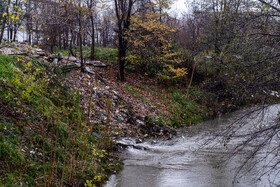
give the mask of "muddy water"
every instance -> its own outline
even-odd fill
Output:
[[[228,115],[222,116],[214,120],[208,121],[191,128],[183,129],[180,135],[175,139],[170,141],[156,142],[153,141],[137,144],[137,147],[142,147],[143,149],[128,148],[123,154],[125,167],[119,174],[111,176],[110,180],[107,185],[109,187],[205,187],[256,186],[270,186],[269,177],[265,176],[261,179],[257,180],[258,172],[262,170],[261,164],[257,166],[249,173],[243,175],[239,175],[235,183],[232,183],[239,166],[246,157],[246,150],[240,153],[235,157],[226,163],[220,161],[228,154],[228,149],[221,145],[217,141],[217,146],[205,146],[201,147],[201,143],[212,133],[226,127],[231,124],[237,119],[243,116],[249,109],[237,111]],[[258,113],[252,116],[248,116],[241,122],[246,124],[243,131],[250,131],[251,128],[261,124],[265,125],[277,117],[277,114],[280,109],[280,105],[273,105],[264,112]],[[134,140],[130,139],[122,139],[123,143],[132,144],[136,144]],[[237,140],[230,143],[229,147],[234,145],[239,141]],[[251,165],[248,162],[248,167]]]

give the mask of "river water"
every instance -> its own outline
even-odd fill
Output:
[[[235,121],[243,116],[250,109],[236,111],[230,114],[224,115],[214,120],[207,121],[190,128],[183,129],[176,139],[165,141],[158,141],[160,142],[150,141],[136,144],[134,139],[122,139],[122,143],[134,144],[143,149],[136,149],[132,146],[122,153],[124,160],[124,168],[119,174],[111,176],[107,186],[110,187],[222,187],[239,186],[237,187],[257,186],[262,187],[267,186],[271,186],[271,176],[263,176],[260,180],[258,177],[263,168],[261,162],[248,172],[239,174],[234,183],[233,182],[240,165],[245,159],[247,155],[246,149],[238,154],[234,157],[226,162],[222,162],[228,154],[228,149],[238,143],[238,139],[229,143],[226,147],[217,141],[213,140],[210,145],[204,145],[205,140],[214,132],[218,132],[222,129],[227,127]],[[264,111],[256,113],[242,120],[242,124],[246,124],[241,131],[249,131],[253,128],[260,125],[266,125],[275,119],[280,109],[280,105],[274,105],[269,107]],[[254,159],[245,166],[251,169]],[[278,179],[273,181],[277,183]]]

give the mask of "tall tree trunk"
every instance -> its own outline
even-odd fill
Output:
[[[119,77],[121,81],[124,81],[124,75],[125,61],[126,53],[128,42],[128,37],[126,33],[128,30],[130,26],[130,22],[132,7],[134,2],[133,0],[129,0],[128,5],[123,1],[121,0],[114,0],[115,4],[116,18],[117,16],[118,22],[118,40],[119,44],[118,49],[118,53],[119,73]]]
[[[60,30],[58,34],[58,38],[59,42],[58,40],[59,44],[59,49],[62,49],[62,41],[61,34]]]
[[[71,36],[71,38],[69,48],[69,52],[72,56],[76,56],[73,51],[72,48],[73,48],[74,34],[72,33],[74,33],[72,29],[70,30]]]
[[[38,21],[36,24],[36,45],[39,45],[39,36],[40,34],[38,26]]]
[[[64,38],[63,36],[64,42],[64,49],[67,49],[68,45],[68,41],[69,39],[68,34],[68,30],[69,29],[65,28],[64,33]]]
[[[125,61],[126,49],[124,47],[123,39],[123,35],[122,30],[119,29],[119,45],[118,54],[119,70],[119,77],[121,81],[124,81],[124,67]]]
[[[15,29],[14,31],[13,42],[16,42],[17,30]]]
[[[99,39],[98,30],[96,33],[96,43],[99,44]]]
[[[79,9],[79,34],[78,32],[79,38],[79,43],[80,53],[81,67],[81,71],[84,72],[85,72],[86,64],[83,58],[83,45],[82,30],[82,22],[81,18],[82,19],[81,15],[81,11]]]
[[[32,34],[31,31],[32,33],[31,29],[32,25],[31,27],[31,12],[30,14],[31,8],[31,1],[29,0],[26,2],[28,3],[27,6],[27,10],[28,14],[27,17],[28,15],[27,20],[27,26],[28,40],[29,45],[31,45]]]
[[[92,33],[91,38],[92,36],[91,41],[91,54],[90,59],[93,60],[94,60],[95,56],[95,50],[94,52],[95,48],[95,32],[94,28],[95,30],[94,23],[94,19],[92,14],[90,17],[91,21],[92,31],[91,35]]]
[[[9,41],[12,42],[13,40],[13,28],[11,28],[9,29],[10,35]]]

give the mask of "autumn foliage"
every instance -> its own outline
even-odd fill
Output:
[[[151,6],[144,15],[136,15],[131,18],[131,27],[129,33],[130,52],[127,59],[131,64],[130,65],[134,68],[144,69],[147,74],[154,75],[161,79],[176,79],[182,77],[187,74],[187,69],[180,66],[182,61],[180,57],[181,57],[181,53],[177,50],[175,50],[174,46],[171,40],[170,35],[177,31],[177,28],[172,28],[161,20],[167,15],[163,13],[156,13],[152,11],[152,6]]]

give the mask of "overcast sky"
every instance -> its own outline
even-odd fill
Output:
[[[175,1],[170,11],[171,15],[174,15],[179,16],[183,13],[187,11],[188,9],[185,2],[188,0],[175,0]]]

